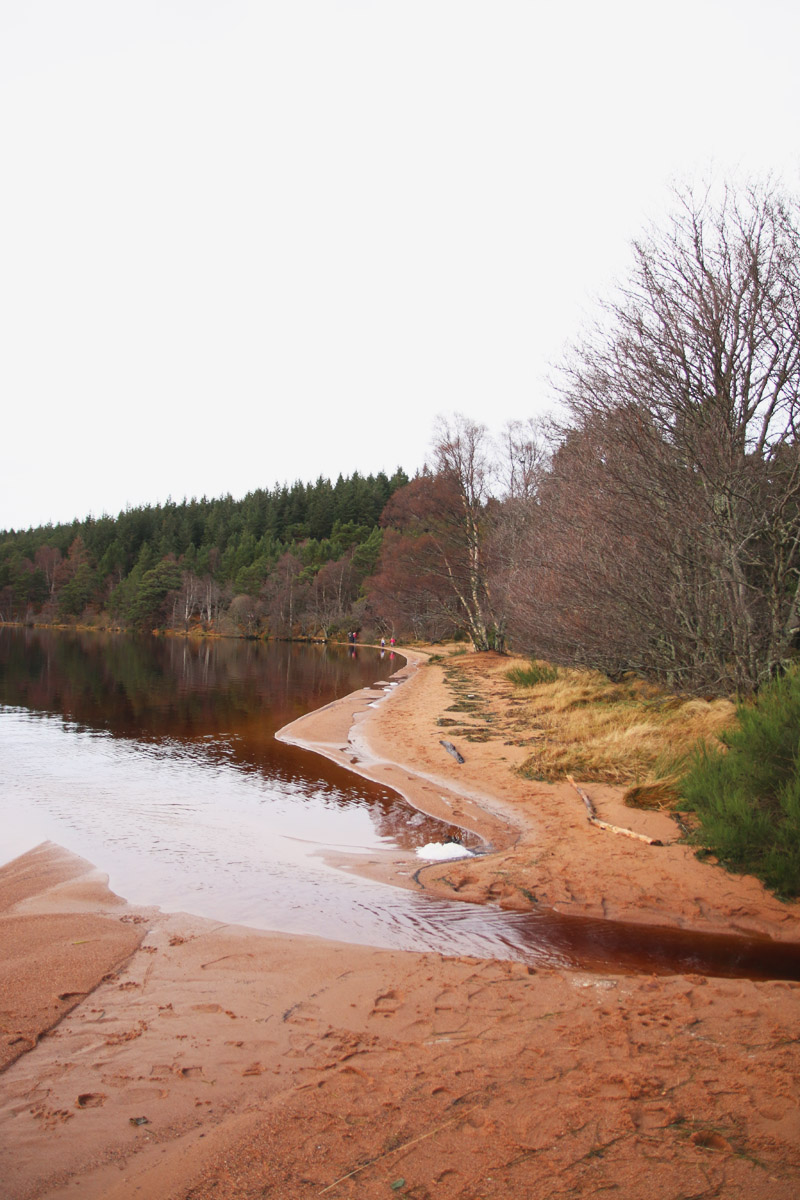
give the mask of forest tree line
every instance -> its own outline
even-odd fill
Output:
[[[390,496],[409,479],[400,468],[390,479],[385,473],[303,483],[256,490],[244,498],[194,499],[128,509],[114,517],[108,516],[0,534],[0,620],[137,629],[201,630],[232,635],[328,636],[358,617],[362,582],[375,570],[381,543],[380,517]]]
[[[555,411],[546,419],[510,423],[499,438],[461,414],[437,422],[428,465],[410,481],[402,472],[253,493],[244,500],[193,501],[128,511],[118,517],[0,535],[0,615],[4,619],[105,620],[131,627],[203,628],[254,635],[331,637],[350,629],[435,640],[464,635],[479,649],[512,648],[559,663],[593,666],[615,677],[630,671],[683,692],[751,694],[795,659],[800,633],[800,228],[798,202],[768,182],[704,193],[678,191],[670,218],[633,243],[630,272],[558,366]]]

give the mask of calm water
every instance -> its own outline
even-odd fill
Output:
[[[734,939],[710,939],[659,930],[657,937],[639,927],[541,914],[510,914],[491,907],[440,901],[371,881],[326,865],[325,851],[390,855],[416,869],[415,849],[431,841],[444,841],[460,832],[415,812],[396,794],[346,772],[325,759],[275,740],[273,732],[300,714],[390,675],[404,660],[363,648],[353,657],[347,648],[232,641],[204,642],[0,628],[0,861],[6,861],[48,838],[82,855],[109,874],[111,888],[129,900],[279,931],[311,933],[356,943],[598,968],[800,977],[796,949]]]

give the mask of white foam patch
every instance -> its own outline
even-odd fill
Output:
[[[473,856],[471,851],[456,842],[448,842],[444,843],[430,843],[416,849],[417,857],[435,860],[445,860]]]

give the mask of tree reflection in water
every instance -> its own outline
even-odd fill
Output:
[[[467,846],[478,846],[478,838],[417,812],[395,793],[299,748],[275,741],[275,731],[303,714],[373,682],[386,670],[378,651],[361,647],[355,657],[344,646],[217,639],[199,640],[7,628],[0,630],[0,703],[57,716],[82,728],[110,733],[114,738],[195,748],[205,760],[260,773],[330,808],[368,807],[378,839],[412,850],[427,843],[463,837]],[[396,655],[394,670],[405,661]]]

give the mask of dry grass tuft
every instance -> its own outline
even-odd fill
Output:
[[[725,699],[706,700],[667,693],[634,677],[613,682],[599,672],[559,667],[556,672],[549,663],[490,654],[449,655],[442,665],[454,702],[439,724],[456,724],[453,733],[467,740],[495,740],[507,746],[526,746],[531,753],[518,769],[525,777],[555,782],[570,774],[582,780],[628,786],[627,803],[670,808],[677,803],[676,780],[698,742],[714,743],[721,732],[736,722],[735,704]]]
[[[555,781],[571,774],[598,782],[637,785],[641,799],[660,805],[674,802],[676,798],[669,779],[659,778],[659,764],[685,757],[689,748],[700,741],[712,741],[735,720],[735,704],[723,699],[677,698],[635,678],[614,683],[597,672],[560,669],[556,681],[524,689],[525,709],[517,708],[517,717],[542,732],[535,749],[519,770],[528,777]],[[514,692],[515,700],[523,695],[519,689]]]
[[[623,802],[630,807],[649,809],[673,809],[679,806],[681,799],[678,781],[667,778],[636,785],[627,789],[623,796]]]

